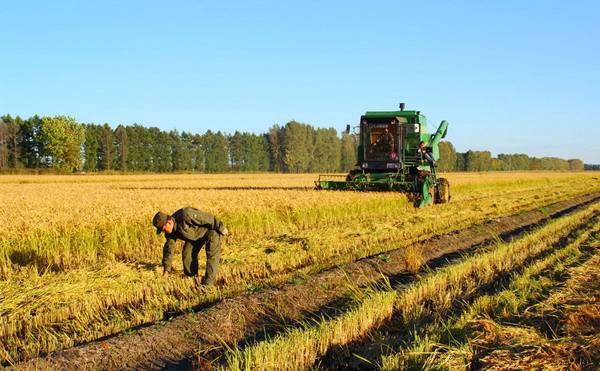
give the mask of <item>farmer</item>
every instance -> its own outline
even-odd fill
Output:
[[[375,145],[377,146],[380,152],[385,153],[389,153],[394,152],[394,137],[390,130],[390,124],[389,126],[384,128],[384,130],[382,134],[378,139]]]
[[[426,142],[421,141],[417,150],[417,154],[420,158],[423,161],[427,161],[433,166],[435,166],[435,162],[430,151],[427,150],[426,146]]]
[[[229,234],[228,230],[219,219],[210,214],[191,207],[186,207],[177,210],[172,216],[160,211],[155,214],[152,222],[158,234],[164,232],[166,240],[163,250],[163,275],[167,275],[171,268],[177,239],[185,241],[182,252],[183,266],[185,275],[198,278],[198,255],[202,247],[206,244],[206,254],[207,258],[206,271],[201,283],[205,285],[213,285],[218,271],[221,251],[221,237]]]

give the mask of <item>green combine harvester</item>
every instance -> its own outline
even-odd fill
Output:
[[[361,117],[357,150],[358,168],[352,170],[346,175],[321,174],[315,183],[318,190],[392,191],[407,193],[419,208],[435,203],[446,203],[450,201],[450,185],[446,178],[438,178],[436,171],[436,162],[439,158],[439,142],[447,135],[448,121],[443,120],[434,134],[426,133],[427,119],[421,112],[405,110],[405,105],[401,102],[399,111],[381,111],[367,112]],[[350,133],[350,124],[345,131]]]

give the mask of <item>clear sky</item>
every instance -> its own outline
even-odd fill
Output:
[[[65,114],[85,123],[140,124],[200,133],[208,130],[265,132],[274,123],[284,124],[291,119],[340,130],[348,123],[355,124],[366,110],[394,110],[401,101],[427,115],[432,129],[444,118],[451,122],[448,137],[460,151],[486,148],[494,153],[527,153],[531,155],[582,159],[588,163],[600,163],[600,1],[310,1],[52,1],[1,1],[0,113],[24,116]]]

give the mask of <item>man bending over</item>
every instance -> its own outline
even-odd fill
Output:
[[[214,285],[219,268],[221,249],[221,237],[229,234],[227,229],[220,220],[208,213],[191,207],[185,207],[170,215],[160,211],[155,214],[152,222],[158,233],[164,232],[166,240],[163,250],[163,256],[162,263],[164,276],[170,272],[177,240],[184,240],[182,255],[184,272],[186,276],[198,277],[198,255],[203,246],[206,246],[206,270],[201,282],[205,285]]]

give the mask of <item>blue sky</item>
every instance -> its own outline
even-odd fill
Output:
[[[23,116],[64,114],[86,123],[137,124],[196,132],[212,130],[265,132],[273,123],[283,124],[292,119],[320,126],[342,129],[346,123],[355,124],[365,110],[394,110],[400,101],[426,114],[433,128],[444,118],[451,122],[448,137],[460,151],[485,148],[493,152],[581,158],[588,163],[600,163],[600,3],[592,1],[457,1],[453,2],[349,1],[95,1],[56,1],[5,1],[1,3],[0,112]]]

